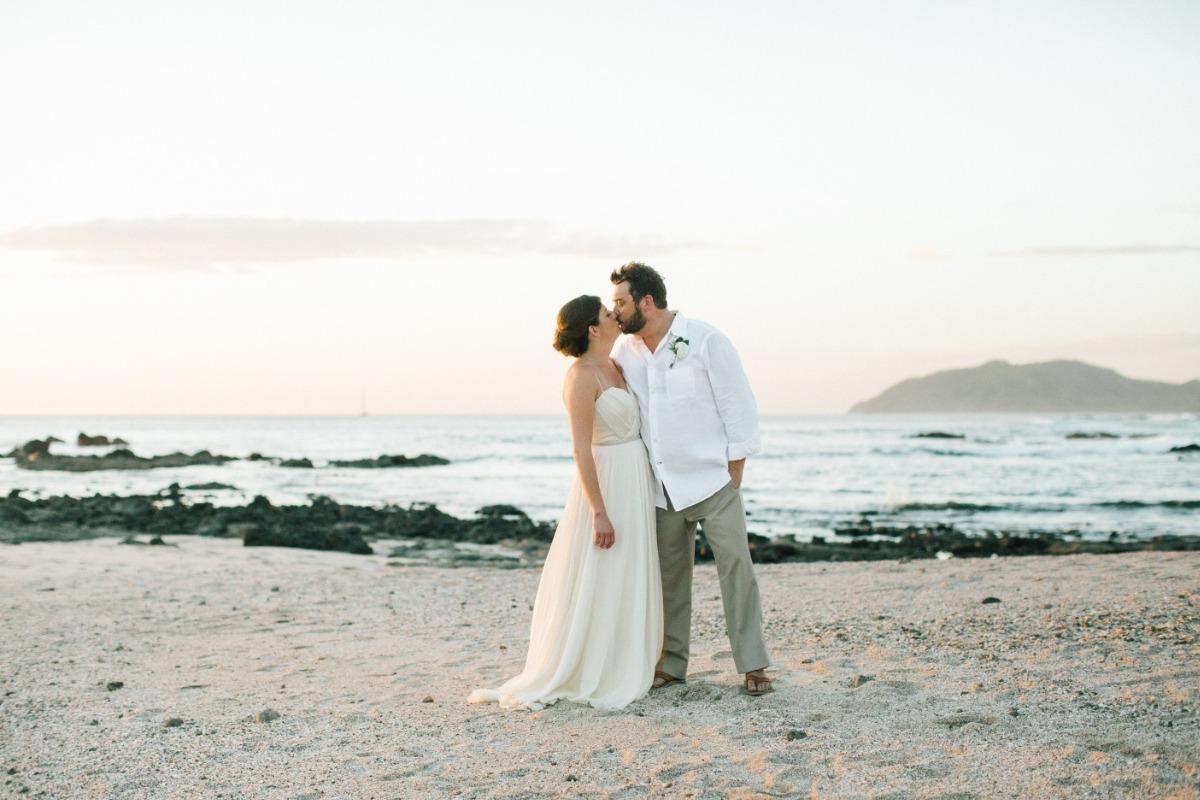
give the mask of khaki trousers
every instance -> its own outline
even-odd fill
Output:
[[[668,509],[656,509],[657,539],[662,577],[665,629],[663,649],[657,668],[675,677],[686,678],[691,625],[692,581],[697,524],[701,524],[715,558],[721,590],[727,631],[737,671],[743,673],[770,666],[770,661],[763,638],[759,591],[749,552],[744,507],[740,491],[730,482],[711,497],[681,510],[675,510],[668,496]]]

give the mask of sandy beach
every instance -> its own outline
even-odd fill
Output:
[[[784,564],[757,567],[778,691],[761,699],[743,696],[724,636],[715,569],[697,566],[692,664],[688,684],[657,691],[617,713],[561,703],[536,713],[465,704],[470,688],[498,683],[521,668],[538,569],[456,569],[390,564],[387,557],[246,546],[231,538],[167,537],[168,546],[133,546],[109,538],[0,546],[0,767],[2,796],[57,798],[703,797],[926,797],[1200,797],[1200,649],[1197,644],[1200,553],[1165,553],[899,562]]]

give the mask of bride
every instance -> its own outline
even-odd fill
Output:
[[[564,379],[563,400],[567,409],[577,473],[544,564],[533,609],[525,670],[496,689],[476,689],[467,697],[470,703],[497,702],[503,707],[536,710],[562,699],[615,710],[645,695],[650,688],[663,639],[661,579],[655,535],[655,488],[647,454],[640,437],[639,407],[609,354],[621,331],[615,317],[596,296],[583,295],[565,304],[558,314],[554,348],[575,359]]]

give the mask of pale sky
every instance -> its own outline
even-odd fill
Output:
[[[555,311],[576,294],[612,295],[608,272],[629,259],[646,260],[666,277],[670,306],[723,328],[739,348],[764,413],[836,413],[906,377],[1003,358],[1019,362],[1076,357],[1134,377],[1179,382],[1200,377],[1200,7],[1196,2],[908,2],[774,3],[208,2],[0,3],[0,414],[355,414],[364,390],[372,413],[561,413],[559,382],[568,361],[550,348]]]

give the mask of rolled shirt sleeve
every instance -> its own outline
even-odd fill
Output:
[[[727,444],[727,458],[731,461],[739,460],[761,452],[757,406],[755,398],[737,352],[729,338],[722,333],[714,331],[707,339],[709,378],[717,408],[725,429]]]

